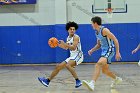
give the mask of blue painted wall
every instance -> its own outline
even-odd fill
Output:
[[[0,63],[3,64],[10,64],[17,63],[15,64],[22,63],[26,63],[24,64],[31,63],[43,63],[48,62],[46,63],[55,62],[55,61],[56,60],[51,57],[55,55],[55,49],[51,49],[48,45],[48,39],[53,36],[54,36],[54,26],[50,26],[52,25],[48,26],[26,26],[4,27],[0,27]],[[22,42],[18,44],[17,41],[19,40]],[[19,53],[21,53],[21,56],[16,55]]]
[[[37,26],[6,26],[0,27],[0,64],[21,64],[44,63],[52,63],[56,62],[58,63],[66,59],[69,55],[69,51],[68,51],[58,48],[53,49],[48,46],[48,39],[52,37],[56,37],[65,41],[66,41],[67,34],[68,35],[64,24],[57,24],[57,25]],[[118,39],[120,43],[120,50],[122,57],[122,61],[127,61],[125,62],[134,61],[138,61],[140,58],[140,51],[133,55],[131,55],[131,51],[137,46],[140,41],[140,23],[122,23],[120,24],[109,24],[104,26],[108,27],[111,31],[111,32],[115,34],[115,35]],[[95,52],[92,56],[88,56],[87,51],[91,48],[96,44],[96,38],[93,30],[90,24],[80,24],[78,29],[76,33],[81,37],[82,47],[84,54],[84,62],[96,62],[100,56],[100,54],[101,50]],[[17,43],[18,39],[22,43]],[[16,55],[20,52],[21,56]],[[115,59],[112,60],[115,61]]]

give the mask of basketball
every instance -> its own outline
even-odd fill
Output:
[[[53,37],[49,39],[48,42],[49,46],[52,48],[54,48],[58,46],[58,39],[54,37]]]

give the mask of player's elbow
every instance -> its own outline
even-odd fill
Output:
[[[68,50],[68,48],[66,47],[63,49]]]
[[[97,44],[98,48],[102,47],[101,46],[101,44]]]

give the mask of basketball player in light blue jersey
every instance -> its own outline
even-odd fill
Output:
[[[119,44],[117,38],[112,34],[114,33],[111,33],[109,29],[108,29],[103,26],[102,25],[102,19],[100,17],[96,16],[91,19],[92,23],[93,30],[94,28],[95,30],[95,34],[97,39],[97,43],[92,49],[88,51],[89,56],[90,55],[97,50],[101,48],[102,50],[100,59],[98,61],[95,66],[95,70],[92,80],[89,82],[85,80],[83,80],[83,85],[84,85],[93,92],[95,83],[97,80],[100,74],[101,70],[103,71],[101,72],[108,76],[112,78],[113,80],[111,85],[112,89],[116,84],[118,84],[122,82],[122,78],[118,77],[112,72],[111,72],[109,68],[109,64],[111,64],[111,59],[114,55],[115,53],[115,49],[113,48],[116,48],[116,53],[115,57],[118,62],[121,58],[121,55],[119,51]]]
[[[132,54],[136,53],[140,48],[140,42],[139,44],[132,52]],[[140,66],[140,61],[139,59],[138,65]]]
[[[44,86],[48,87],[50,82],[59,72],[61,70],[64,68],[67,68],[70,73],[72,74],[76,81],[75,89],[76,88],[77,88],[81,86],[82,84],[83,83],[79,80],[77,75],[73,67],[77,66],[78,65],[82,62],[83,62],[83,53],[81,49],[81,46],[80,37],[77,35],[75,33],[78,28],[78,27],[77,23],[73,22],[68,22],[66,25],[66,30],[68,31],[69,35],[67,38],[67,42],[66,43],[62,40],[60,40],[60,42],[59,47],[67,50],[68,48],[70,51],[70,57],[69,57],[64,61],[56,66],[56,67],[51,74],[49,78],[42,77],[38,77],[38,79]]]

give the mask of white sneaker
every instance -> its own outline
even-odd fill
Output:
[[[82,84],[87,87],[90,91],[94,91],[94,83],[93,82],[89,82],[85,80],[84,81],[83,79]]]
[[[122,78],[118,77],[116,77],[116,78],[113,82],[112,80],[111,88],[112,88],[116,87],[114,86],[121,83],[122,82]]]
[[[118,93],[120,92],[115,89],[111,89],[111,93]]]

